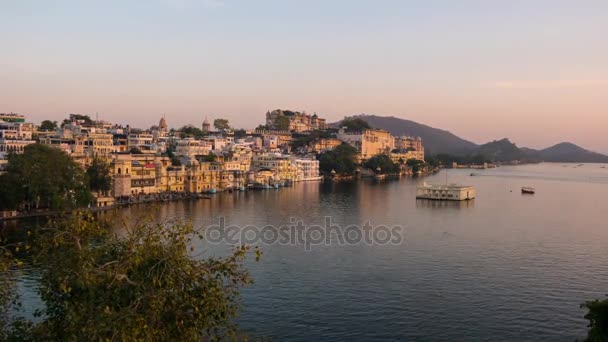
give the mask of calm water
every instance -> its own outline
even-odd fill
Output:
[[[501,341],[571,341],[585,334],[586,325],[580,303],[608,294],[608,170],[595,165],[540,164],[474,171],[478,176],[470,177],[471,170],[449,170],[448,181],[477,186],[477,200],[465,203],[441,203],[415,200],[415,187],[421,180],[408,179],[334,184],[308,183],[278,190],[216,195],[213,199],[162,204],[153,210],[158,219],[186,218],[198,226],[213,224],[223,215],[229,225],[287,225],[293,216],[309,224],[321,224],[326,216],[344,227],[369,221],[373,224],[400,225],[405,228],[405,240],[401,245],[371,246],[367,244],[316,246],[307,252],[302,245],[261,245],[264,255],[260,263],[250,262],[248,266],[256,283],[243,291],[244,309],[237,323],[249,334],[274,340],[404,340],[433,341],[482,340]],[[133,217],[152,211],[151,206],[137,206],[122,210],[123,214]],[[229,246],[205,246],[207,255],[223,253]],[[523,185],[537,188],[537,195],[527,196],[519,193]],[[423,181],[442,183],[446,180],[442,172]]]

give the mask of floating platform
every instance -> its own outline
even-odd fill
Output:
[[[417,187],[416,198],[419,199],[438,200],[449,201],[466,201],[475,199],[476,195],[476,189],[472,186],[452,184],[446,185],[436,185],[424,183],[424,184]]]

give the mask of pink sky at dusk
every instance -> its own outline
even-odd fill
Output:
[[[477,1],[387,1],[283,2],[270,0],[257,2],[236,1],[150,1],[146,7],[117,1],[97,2],[58,1],[53,7],[44,1],[26,1],[0,5],[0,38],[4,48],[0,60],[0,112],[20,112],[36,123],[48,118],[60,121],[70,113],[99,114],[101,119],[142,127],[154,126],[165,112],[170,126],[199,125],[204,118],[226,117],[235,127],[252,128],[264,122],[265,111],[280,108],[316,112],[330,121],[358,113],[397,116],[446,130],[478,143],[507,137],[520,146],[543,148],[566,140],[599,152],[608,153],[608,46],[605,35],[608,30],[608,4],[604,1],[582,1],[586,6],[566,1],[516,1],[504,3]]]

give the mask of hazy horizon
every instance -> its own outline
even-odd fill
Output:
[[[100,119],[144,128],[156,124],[164,113],[172,128],[188,124],[200,125],[204,118],[227,118],[236,127],[252,128],[264,122],[266,111],[278,108],[315,112],[331,121],[361,113],[400,117],[445,130],[478,144],[506,137],[521,146],[541,149],[567,140],[597,152],[608,153],[605,130],[608,125],[608,47],[604,42],[608,26],[608,1],[511,1],[503,3],[482,1],[322,1],[152,0],[147,2],[58,0],[54,2],[25,0],[0,4],[0,34],[5,52],[0,56],[0,112],[20,112],[36,123],[46,119],[61,120],[70,113],[99,114]]]

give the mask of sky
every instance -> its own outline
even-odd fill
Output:
[[[543,148],[566,140],[599,152],[608,152],[608,0],[411,0],[102,0],[0,0],[0,112],[20,112],[36,123],[46,119],[61,120],[71,113],[98,115],[100,119],[144,128],[156,124],[165,114],[170,127],[201,123],[206,118],[227,118],[235,127],[252,128],[264,123],[266,111],[278,108],[314,112],[331,121],[362,113],[400,117],[450,131],[477,144],[506,137],[523,147]]]

